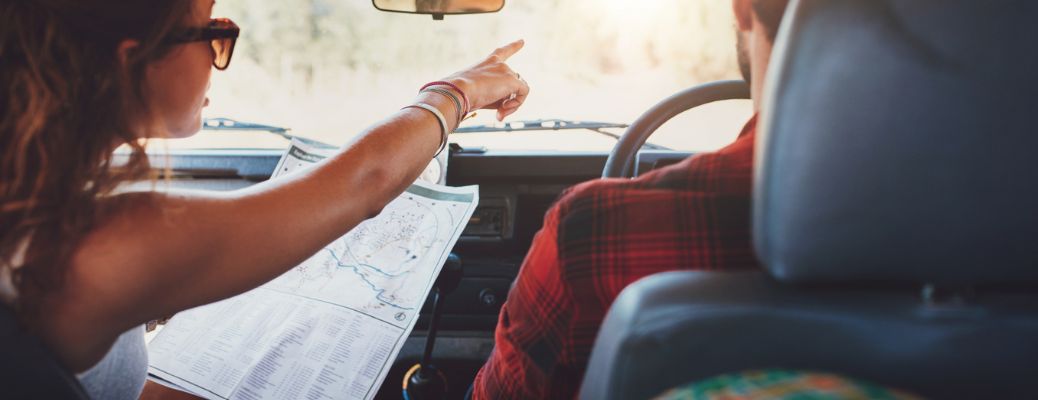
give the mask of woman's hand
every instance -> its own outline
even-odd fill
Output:
[[[497,120],[502,120],[516,111],[524,102],[529,92],[529,86],[521,77],[506,64],[507,60],[524,47],[524,40],[520,40],[495,50],[491,55],[481,62],[463,71],[454,74],[444,80],[458,86],[468,98],[471,107],[471,111],[479,109],[497,109]]]

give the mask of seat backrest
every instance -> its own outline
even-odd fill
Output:
[[[1038,165],[1038,123],[1032,121],[1038,108],[1038,2],[1027,0],[794,0],[789,7],[772,57],[758,136],[754,196],[754,243],[767,272],[754,274],[674,273],[650,277],[629,287],[614,304],[599,334],[581,392],[585,399],[648,398],[672,387],[726,373],[770,368],[832,372],[937,398],[1033,398],[1033,378],[1038,372]]]
[[[788,11],[784,36],[778,40],[769,74],[761,119],[755,176],[755,240],[758,256],[778,280],[797,283],[860,282],[870,281],[957,285],[1038,283],[1038,135],[1038,2],[1027,0],[804,0]]]
[[[9,307],[0,305],[0,355],[0,398],[5,399],[89,399],[77,379],[60,365],[40,340],[24,331],[20,326],[13,312]]]

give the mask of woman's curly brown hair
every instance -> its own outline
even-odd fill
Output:
[[[142,90],[148,64],[165,56],[171,48],[167,39],[191,11],[192,0],[0,0],[0,133],[0,265],[13,263],[24,243],[28,243],[21,266],[13,270],[13,281],[20,295],[13,305],[24,321],[38,319],[38,303],[43,294],[59,289],[76,245],[103,215],[101,200],[122,183],[146,177],[150,168],[140,139],[143,135],[140,118],[147,110]],[[128,143],[130,151],[126,162],[113,163],[113,148]],[[128,38],[140,42],[125,59],[120,58],[119,45]]]

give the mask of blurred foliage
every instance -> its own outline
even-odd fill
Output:
[[[367,0],[218,0],[214,14],[233,18],[243,29],[230,70],[214,78],[212,116],[228,116],[308,130],[310,136],[325,137],[359,130],[407,102],[417,85],[448,75],[485,57],[492,49],[519,38],[527,39],[527,47],[510,63],[534,87],[534,95],[516,118],[556,117],[629,121],[658,99],[692,84],[738,76],[730,1],[717,0],[508,0],[501,13],[450,17],[438,22],[427,16],[380,12]],[[623,96],[629,104],[610,103],[610,98]]]
[[[278,74],[303,73],[310,76],[326,70],[377,70],[389,73],[413,71],[416,66],[454,64],[455,68],[463,66],[456,60],[475,61],[475,57],[519,36],[538,46],[537,55],[559,72],[584,78],[623,74],[631,70],[663,68],[690,82],[717,79],[728,75],[735,69],[733,53],[734,36],[729,2],[713,0],[511,0],[500,14],[449,17],[444,21],[433,21],[427,16],[413,16],[378,12],[366,0],[219,0],[217,13],[234,17],[244,28],[238,52],[265,70]]]

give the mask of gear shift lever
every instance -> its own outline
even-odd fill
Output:
[[[433,308],[424,352],[421,362],[413,366],[404,376],[403,389],[403,397],[407,400],[437,400],[445,398],[447,393],[447,380],[444,374],[437,369],[433,363],[432,356],[440,318],[442,313],[443,298],[457,288],[460,282],[463,270],[461,259],[452,252],[448,257],[433,287]]]

